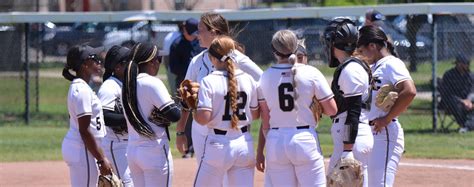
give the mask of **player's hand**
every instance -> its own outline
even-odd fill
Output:
[[[462,100],[462,101],[466,109],[467,110],[471,110],[473,107],[471,100],[467,99],[466,99]]]
[[[256,161],[256,169],[261,172],[264,172],[265,166],[265,157],[263,153],[264,152],[259,152],[258,154],[257,152]]]
[[[182,155],[186,154],[186,153],[188,150],[188,143],[186,135],[178,135],[180,136],[176,136],[176,146],[178,150]]]
[[[387,119],[386,117],[380,117],[382,118],[378,118],[372,121],[372,124],[369,124],[374,126],[374,128],[375,132],[378,133],[382,131],[391,121],[391,119]]]
[[[104,157],[103,161],[99,164],[98,164],[101,176],[102,175],[110,175],[112,171],[112,167],[110,162],[109,162],[107,158]]]

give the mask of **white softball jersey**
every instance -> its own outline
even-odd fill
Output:
[[[320,101],[324,101],[332,98],[333,94],[325,78],[320,71],[315,68],[308,65],[299,64],[295,64],[296,74],[295,78],[296,90],[296,94],[293,79],[293,74],[292,69],[293,65],[289,64],[275,64],[266,70],[263,74],[259,82],[259,86],[262,96],[261,100],[265,100],[270,110],[270,123],[271,127],[291,127],[305,125],[315,126],[316,124],[312,113],[310,107],[313,95]]]
[[[78,140],[82,141],[81,137],[79,133],[79,127],[78,118],[88,115],[92,116],[91,117],[91,121],[89,127],[89,131],[93,136],[97,138],[101,138],[105,136],[106,132],[104,125],[104,122],[102,110],[102,106],[99,99],[93,91],[85,81],[79,78],[75,78],[72,82],[69,89],[68,94],[67,104],[70,118],[69,119],[70,124],[70,128],[66,136],[66,138]]]
[[[171,98],[169,93],[163,82],[159,79],[148,74],[144,73],[140,73],[137,77],[137,94],[138,106],[140,113],[145,120],[151,127],[155,134],[157,139],[161,138],[166,137],[165,129],[153,124],[148,118],[151,114],[154,107],[156,107],[161,110],[174,102]],[[131,124],[127,120],[127,124],[129,133],[129,142],[149,141],[151,139],[144,137],[137,133]]]
[[[259,82],[259,90],[261,93],[260,101],[265,101],[270,109],[270,129],[267,135],[265,147],[266,155],[266,173],[264,186],[326,186],[325,171],[323,157],[320,150],[318,136],[314,128],[317,125],[310,109],[309,108],[312,102],[312,98],[315,97],[320,101],[325,101],[332,98],[333,94],[327,81],[320,71],[311,66],[300,64],[275,64],[266,70],[263,74]]]
[[[365,103],[369,98],[369,76],[366,70],[359,64],[354,62],[349,62],[341,72],[338,82],[340,89],[343,93],[343,97],[361,96],[362,103]],[[371,130],[368,124],[368,114],[369,110],[362,108],[359,118],[358,132],[355,141],[353,149],[354,157],[362,163],[364,178],[363,186],[366,187],[368,182],[367,165],[369,155],[373,147],[374,142]],[[331,127],[331,134],[334,145],[328,168],[328,173],[331,173],[338,160],[339,160],[344,150],[343,145],[345,130],[345,123],[347,115],[347,111],[346,111],[336,116]]]
[[[201,81],[201,85],[198,96],[199,100],[197,110],[206,110],[211,111],[211,118],[210,123],[206,124],[209,128],[213,128],[223,130],[227,130],[231,129],[231,117],[230,98],[228,95],[228,85],[227,72],[221,71],[215,71],[207,76]],[[237,69],[235,72],[235,78],[238,82],[237,95],[237,105],[238,109],[237,114],[239,118],[238,128],[249,125],[252,121],[251,110],[258,110],[257,86],[256,82],[247,74],[242,71]]]
[[[393,56],[388,56],[381,59],[371,66],[373,77],[374,87],[372,90],[372,105],[371,110],[369,114],[369,121],[387,115],[387,112],[385,112],[379,108],[375,106],[376,98],[378,91],[382,85],[389,84],[396,86],[399,83],[408,80],[412,80],[408,70],[405,65],[403,61]]]
[[[79,127],[78,118],[89,115],[91,116],[91,121],[89,125],[88,130],[95,138],[97,144],[100,145],[101,138],[105,136],[106,132],[104,126],[102,106],[97,96],[85,81],[79,78],[75,78],[71,83],[68,93],[67,105],[68,107],[70,122],[70,127],[62,143],[62,155],[69,168],[71,184],[72,187],[85,186],[92,187],[97,185],[98,175],[98,169],[95,158],[93,156],[87,149],[84,144],[79,132]]]
[[[101,146],[107,159],[111,162],[114,171],[124,184],[125,187],[133,187],[133,183],[130,175],[130,171],[128,165],[126,153],[128,144],[128,133],[124,132],[120,134],[115,133],[110,127],[106,126],[105,125],[107,132],[106,136],[102,140]],[[104,81],[99,90],[97,94],[100,100],[104,110],[115,111],[116,106],[121,105],[122,86],[122,82],[112,75],[111,77]],[[123,107],[117,107],[121,109]]]
[[[374,144],[368,164],[368,175],[369,173],[368,185],[376,187],[383,186],[393,186],[396,174],[400,160],[404,151],[404,132],[398,120],[399,119],[393,119],[391,123],[388,124],[386,128],[379,133],[373,131],[374,139]],[[393,56],[386,56],[371,66],[373,77],[373,93],[371,110],[369,114],[369,121],[381,117],[386,116],[388,112],[385,112],[375,106],[375,101],[378,91],[383,84],[391,84],[395,86],[401,82],[412,79],[403,61]]]
[[[111,77],[104,81],[100,88],[98,92],[98,97],[101,102],[103,109],[113,111],[115,110],[115,106],[123,104],[121,103],[122,87],[122,82],[112,75]],[[128,139],[128,134],[124,132],[124,134],[115,134],[113,130],[109,127],[106,127],[107,134],[105,137],[105,139],[115,140],[119,140]]]
[[[340,90],[343,91],[343,97],[361,96],[362,102],[363,103],[368,100],[369,96],[369,77],[367,72],[359,63],[351,62],[343,69],[341,73],[338,82],[339,87],[340,85]],[[369,111],[363,108],[359,117],[359,121],[363,122],[367,124],[368,120],[367,116]],[[347,111],[338,115],[337,117],[347,117]]]
[[[195,82],[200,82],[204,77],[208,75],[215,70],[209,57],[208,49],[206,49],[194,57],[191,61],[186,74],[185,79],[189,79]],[[261,77],[262,71],[252,60],[245,55],[236,50],[234,50],[235,55],[232,58],[236,61],[234,61],[241,70],[249,74],[256,82]],[[205,138],[208,133],[208,128],[204,126],[199,125],[194,119],[192,125],[192,134],[193,146],[198,164],[203,154],[204,148]]]

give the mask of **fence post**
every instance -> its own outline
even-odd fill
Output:
[[[25,108],[24,119],[26,124],[29,124],[30,118],[29,104],[30,102],[29,98],[30,94],[29,89],[29,53],[28,48],[29,44],[28,39],[29,41],[29,23],[25,23],[24,28],[25,26],[25,66],[24,64],[25,72]]]
[[[438,88],[437,81],[437,66],[438,62],[437,57],[438,51],[437,47],[438,43],[437,30],[436,15],[433,14],[432,27],[431,27],[433,36],[433,40],[432,61],[432,100],[433,130],[435,132],[437,132],[438,128],[437,129],[438,121],[438,104],[437,97],[438,91],[437,93]]]

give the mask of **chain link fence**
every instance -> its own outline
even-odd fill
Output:
[[[47,119],[58,119],[56,123],[66,123],[67,118],[66,97],[68,83],[61,75],[61,70],[64,64],[67,50],[74,45],[85,43],[94,46],[103,46],[107,48],[132,40],[141,42],[151,41],[162,48],[164,37],[170,32],[177,31],[176,21],[140,21],[139,22],[85,23],[60,23],[0,24],[1,49],[0,54],[0,76],[2,80],[0,87],[3,94],[0,98],[0,123],[15,123],[30,116],[33,121],[43,121]],[[383,28],[393,42],[400,57],[409,69],[417,87],[418,94],[412,105],[400,118],[403,123],[417,126],[426,131],[438,130],[457,130],[462,122],[456,112],[451,106],[462,105],[446,98],[458,94],[461,89],[470,90],[474,86],[472,81],[463,82],[455,81],[457,87],[446,87],[443,75],[455,66],[456,57],[463,56],[470,62],[474,51],[474,14],[444,14],[442,15],[394,15],[386,16]],[[270,45],[272,34],[281,29],[290,29],[295,31],[300,38],[305,38],[310,65],[317,66],[330,81],[334,70],[329,68],[323,60],[323,47],[319,39],[324,28],[332,17],[319,18],[289,19],[271,19],[231,21],[237,40],[245,46],[245,53],[265,70],[274,60]],[[359,26],[363,24],[363,16],[353,18]],[[468,109],[465,113],[466,122],[470,120]],[[466,94],[458,96],[458,100],[467,98],[462,98]],[[472,79],[459,78],[464,81]]]

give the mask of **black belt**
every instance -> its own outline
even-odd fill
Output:
[[[215,134],[218,135],[226,135],[227,133],[227,131],[217,129],[213,129]],[[240,129],[242,133],[246,133],[248,130],[248,126],[245,126],[241,128]]]
[[[373,120],[371,120],[370,122],[369,120],[369,125],[371,126],[375,126],[373,124]],[[394,122],[398,120],[397,119],[393,119],[390,121]]]
[[[311,127],[308,125],[304,126],[298,126],[295,128],[299,130],[300,129],[308,129]],[[280,128],[278,127],[273,127],[270,129],[277,130]]]

